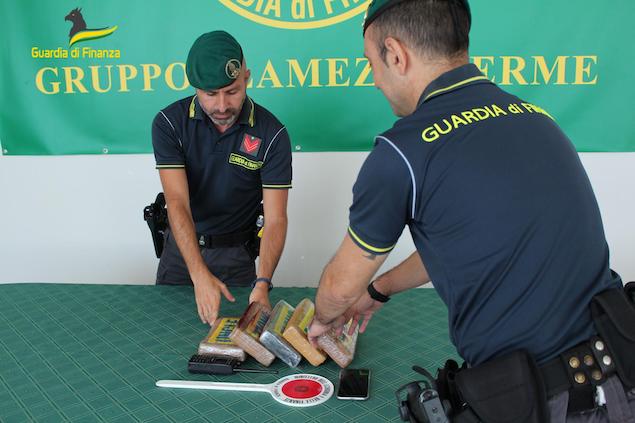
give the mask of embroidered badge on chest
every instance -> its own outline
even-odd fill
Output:
[[[255,157],[258,153],[260,149],[262,142],[263,141],[259,138],[245,133],[240,149],[240,151]]]

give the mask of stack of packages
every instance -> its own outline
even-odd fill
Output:
[[[314,305],[310,299],[303,299],[296,308],[281,300],[276,305],[272,311],[259,303],[253,302],[238,321],[234,323],[234,327],[229,336],[229,341],[236,347],[254,357],[257,361],[265,366],[269,366],[277,356],[290,367],[296,367],[304,356],[314,366],[318,366],[323,363],[328,355],[342,368],[348,366],[353,359],[354,355],[358,332],[357,328],[352,336],[348,335],[349,322],[339,337],[333,331],[318,337],[319,348],[315,348],[308,340],[307,335],[308,327],[313,317],[315,309]]]

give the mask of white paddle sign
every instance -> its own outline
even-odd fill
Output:
[[[157,387],[220,390],[262,392],[267,392],[271,394],[276,401],[289,406],[300,407],[305,407],[317,405],[326,401],[332,396],[334,389],[333,384],[327,379],[319,375],[305,374],[297,374],[284,377],[271,384],[260,384],[216,382],[177,380],[160,380],[155,383]]]

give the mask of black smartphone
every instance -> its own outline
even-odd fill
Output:
[[[339,375],[339,385],[337,393],[337,399],[356,400],[365,400],[369,398],[370,369],[341,369]]]

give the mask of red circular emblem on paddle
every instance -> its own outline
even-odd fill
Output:
[[[316,397],[321,394],[323,390],[323,386],[319,383],[315,381],[306,379],[299,379],[287,382],[282,386],[281,390],[287,397],[295,399],[304,399]]]
[[[271,393],[275,400],[289,406],[302,407],[306,407],[320,404],[328,400],[333,395],[333,384],[327,379],[320,375],[304,374],[297,374],[284,377],[275,382],[272,386]]]

